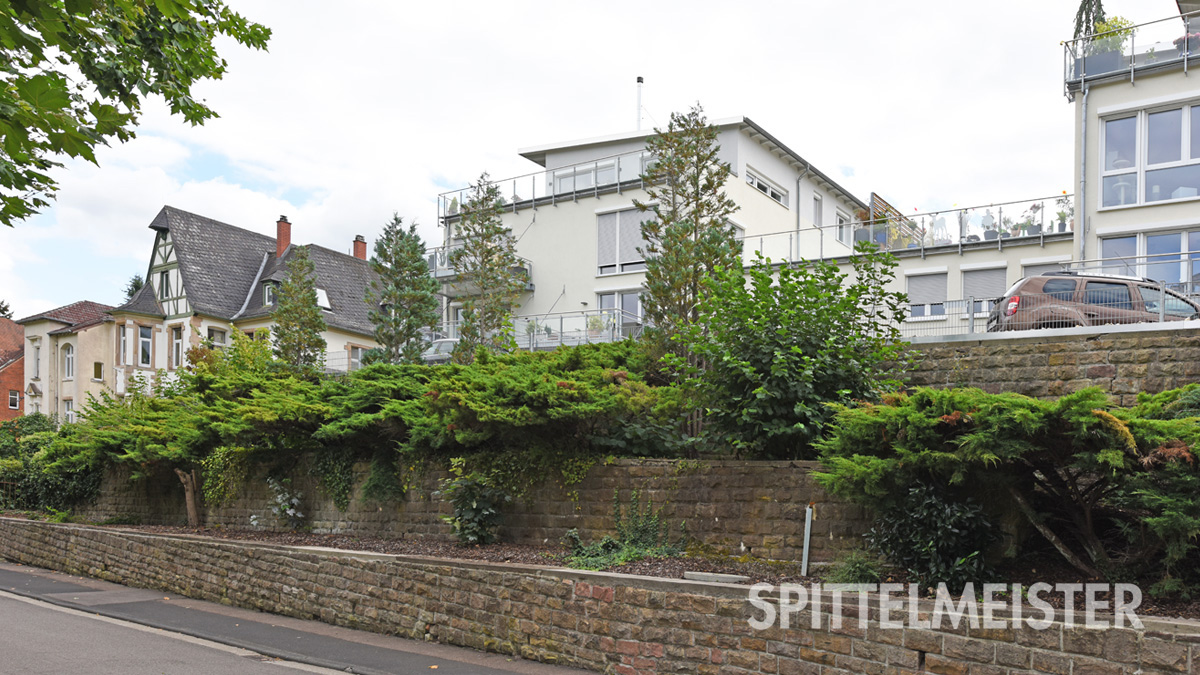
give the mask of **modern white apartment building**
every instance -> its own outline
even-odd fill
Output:
[[[526,320],[518,324],[518,334],[540,335],[548,347],[556,340],[570,341],[573,335],[583,340],[616,330],[615,319],[626,333],[635,327],[641,315],[639,292],[644,280],[640,224],[648,215],[635,209],[633,200],[648,201],[640,176],[648,159],[645,146],[650,130],[526,148],[519,153],[543,169],[524,176],[496,181],[505,199],[504,223],[516,239],[517,254],[524,259],[530,282],[517,314]],[[733,170],[724,190],[740,207],[731,220],[746,241],[767,237],[781,249],[765,251],[775,259],[849,254],[853,240],[852,220],[867,205],[747,117],[715,120],[721,157]],[[446,319],[451,328],[459,316],[455,272],[449,264],[449,253],[456,245],[453,226],[467,190],[440,195],[440,221],[444,228],[443,246],[431,252],[434,272],[448,297]]]

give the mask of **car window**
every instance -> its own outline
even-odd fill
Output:
[[[1196,313],[1196,308],[1182,298],[1168,293],[1166,297],[1165,314],[1170,316],[1189,317]],[[1139,291],[1145,304],[1146,311],[1156,313],[1160,312],[1159,305],[1162,298],[1162,292],[1159,288],[1139,286]]]
[[[1089,304],[1103,306],[1110,309],[1133,310],[1129,288],[1126,284],[1109,282],[1093,282],[1087,282],[1085,289],[1085,302]]]
[[[1076,281],[1071,279],[1052,279],[1044,283],[1042,292],[1059,300],[1064,301],[1068,301],[1072,300],[1076,285]]]

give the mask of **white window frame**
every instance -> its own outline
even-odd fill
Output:
[[[915,271],[905,276],[905,290],[906,294],[910,292],[912,280],[918,277],[939,276],[943,277],[943,285],[947,285],[947,291],[942,295],[948,295],[939,302],[912,303],[910,299],[908,321],[943,321],[947,319],[947,307],[949,303],[948,292],[948,271],[939,271],[919,272]],[[919,315],[916,308],[921,308]]]
[[[366,348],[352,345],[348,347],[349,357],[349,371],[356,371],[362,367],[362,358]]]
[[[33,347],[34,354],[33,363],[34,363],[33,370],[33,374],[31,379],[38,380],[40,379],[40,355],[41,349],[40,344],[35,344]]]
[[[138,326],[138,341],[137,345],[138,349],[136,361],[139,367],[151,367],[153,363],[153,327],[143,326]],[[143,336],[143,331],[148,331],[149,336]],[[144,354],[147,358],[144,362],[142,358]],[[143,344],[147,347],[143,351]]]
[[[839,209],[836,212],[836,234],[837,240],[849,246],[853,246],[853,229],[850,222],[850,217]]]
[[[276,289],[274,283],[266,283],[264,286],[263,305],[274,305],[275,303]]]
[[[127,326],[123,325],[118,326],[118,342],[119,346],[118,361],[118,365],[124,366],[128,364],[128,356],[127,351],[128,344],[127,339]]]
[[[745,174],[745,179],[747,183],[785,208],[790,208],[790,203],[788,191],[764,177],[753,169],[747,167]]]
[[[616,184],[619,179],[619,167],[616,157],[580,164],[553,171],[552,176],[554,194],[568,194],[582,190],[590,190]],[[584,185],[580,185],[580,176],[589,178]],[[601,180],[602,175],[611,175],[611,180]],[[645,164],[643,159],[643,169]]]
[[[325,289],[320,288],[316,288],[317,302],[318,307],[325,311],[332,311],[332,309],[328,295]]]
[[[1097,194],[1097,210],[1108,210],[1151,204],[1155,205],[1180,202],[1200,199],[1200,189],[1197,195],[1186,195],[1150,200],[1145,195],[1150,186],[1147,180],[1147,174],[1155,171],[1190,166],[1200,166],[1200,157],[1191,157],[1192,109],[1200,109],[1200,101],[1172,103],[1139,110],[1131,114],[1127,110],[1100,118],[1100,130],[1098,167],[1100,178]],[[1174,110],[1181,110],[1180,160],[1150,164],[1149,119],[1151,114],[1167,112]],[[1132,118],[1135,122],[1134,166],[1106,169],[1107,141],[1106,127],[1107,123]],[[1104,179],[1122,175],[1132,176],[1134,180],[1133,200],[1125,203],[1105,206]]]
[[[75,375],[75,349],[73,345],[68,343],[64,345],[62,349],[63,357],[63,380],[73,380]]]
[[[20,405],[20,390],[9,390],[9,408],[14,410],[19,409]]]
[[[818,193],[814,193],[812,203],[812,217],[814,225],[819,228],[823,225],[823,217],[824,213],[822,196]]]
[[[1141,277],[1153,278],[1154,268],[1158,265],[1178,264],[1180,282],[1167,282],[1168,289],[1187,294],[1200,292],[1200,283],[1193,285],[1191,272],[1200,266],[1200,255],[1195,251],[1199,250],[1188,245],[1192,234],[1200,235],[1200,226],[1193,226],[1177,230],[1140,232],[1117,232],[1099,237],[1096,248],[1103,258],[1103,251],[1106,241],[1116,239],[1135,238],[1135,249],[1126,268],[1121,268],[1116,261],[1107,261],[1101,264],[1107,267],[1100,271],[1111,274],[1124,274]],[[1148,237],[1175,235],[1180,237],[1179,254],[1171,253],[1165,255],[1178,255],[1180,259],[1157,261],[1148,259],[1149,253]]]
[[[207,330],[207,337],[214,348],[222,348],[226,346],[227,336],[226,330],[210,327]]]
[[[73,399],[66,399],[63,401],[64,405],[64,417],[66,422],[73,423],[77,421],[77,416],[75,410],[74,411]]]
[[[183,329],[181,325],[171,327],[172,369],[177,369],[181,367],[183,358]]]

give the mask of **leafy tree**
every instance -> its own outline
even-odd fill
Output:
[[[502,202],[499,188],[488,180],[485,172],[470,188],[470,193],[462,208],[460,219],[456,225],[456,237],[462,242],[450,253],[449,261],[457,273],[459,286],[465,294],[462,299],[463,324],[459,328],[459,341],[455,347],[453,358],[456,363],[469,363],[474,360],[476,351],[480,347],[497,351],[511,351],[516,345],[513,335],[512,317],[527,282],[526,272],[515,252],[515,241],[501,220]]]
[[[273,330],[275,356],[296,371],[310,375],[319,372],[324,364],[326,343],[321,334],[327,327],[318,303],[314,277],[315,269],[308,255],[307,247],[295,247],[288,263],[286,276],[277,293],[277,304],[272,316],[276,324]]]
[[[864,242],[852,259],[852,273],[842,273],[834,263],[816,262],[776,267],[763,258],[744,275],[740,269],[723,270],[706,284],[707,294],[698,307],[699,322],[689,328],[684,339],[708,367],[685,386],[697,388],[713,432],[740,452],[756,457],[780,459],[811,458],[811,444],[820,437],[833,412],[828,403],[875,398],[899,386],[897,376],[904,363],[904,349],[897,324],[903,319],[905,295],[885,290],[894,277],[895,259]]]
[[[415,222],[405,229],[401,216],[394,214],[391,222],[385,225],[382,235],[375,243],[375,251],[369,263],[376,276],[366,293],[365,300],[370,307],[369,316],[375,327],[374,335],[383,352],[383,361],[389,363],[416,363],[420,361],[423,345],[421,329],[434,326],[439,317],[438,282],[430,275],[425,255],[425,245],[416,231]]]
[[[140,274],[134,274],[127,283],[124,289],[127,302],[132,299],[135,294],[141,289],[144,284],[144,281]]]
[[[0,299],[0,318],[11,319],[13,316],[12,311],[8,302]]]
[[[656,134],[647,141],[647,149],[655,159],[644,175],[649,199],[645,203],[635,200],[635,207],[653,216],[642,223],[641,232],[647,246],[642,252],[647,262],[642,302],[645,318],[654,328],[647,334],[659,353],[675,353],[690,367],[700,366],[687,342],[675,339],[699,321],[699,306],[709,293],[702,281],[718,269],[741,269],[740,252],[734,229],[728,220],[738,207],[722,190],[730,172],[730,166],[718,158],[717,130],[708,124],[698,104],[687,113],[673,113],[666,130],[656,129]]]
[[[58,187],[49,170],[61,164],[52,158],[60,154],[96,162],[94,148],[114,138],[124,142],[133,137],[144,96],[162,95],[172,111],[194,125],[216,116],[215,111],[191,95],[191,86],[204,79],[221,79],[228,65],[215,50],[219,36],[227,36],[246,46],[264,50],[271,31],[233,12],[220,0],[17,0],[0,6],[0,136],[5,151],[0,156],[0,224],[11,226],[46,206]]]

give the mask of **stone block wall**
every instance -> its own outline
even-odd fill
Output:
[[[814,502],[815,514],[810,555],[814,561],[832,561],[839,551],[858,545],[870,524],[870,514],[862,507],[834,499],[816,484],[811,473],[819,468],[817,462],[622,460],[593,468],[582,482],[568,489],[549,483],[532,492],[529,500],[508,505],[500,535],[505,542],[555,545],[570,529],[578,529],[585,542],[613,532],[613,493],[626,508],[635,489],[644,509],[649,501],[658,510],[673,540],[680,536],[680,524],[686,522],[688,536],[721,552],[795,561],[802,555],[806,505]],[[314,531],[412,538],[452,539],[451,529],[440,517],[452,512],[449,504],[437,496],[438,482],[446,473],[430,472],[399,502],[382,504],[363,501],[357,494],[366,478],[367,466],[356,466],[356,491],[347,512],[339,512],[309,476],[294,476],[293,488],[304,494],[302,509]],[[126,473],[115,471],[105,477],[98,503],[78,513],[82,518],[98,522],[113,519],[151,524],[182,524],[186,522],[182,488],[174,474],[162,474],[144,481],[130,482]],[[271,496],[264,478],[250,479],[238,498],[228,506],[207,509],[206,524],[240,528],[250,527],[250,515],[257,515],[261,522],[274,523],[267,506]]]
[[[913,386],[948,387],[972,386],[991,393],[1012,392],[1040,398],[1057,397],[1090,386],[1099,386],[1123,406],[1133,405],[1139,392],[1155,393],[1200,381],[1200,330],[1140,330],[1139,331],[992,339],[913,344],[911,349],[920,354],[920,360],[908,376],[908,383]]]
[[[748,620],[762,615],[748,600],[748,587],[538,567],[424,559],[236,543],[199,537],[183,538],[0,518],[0,558],[175,594],[356,628],[471,647],[619,675],[678,673],[704,675],[915,675],[922,672],[944,675],[1162,675],[1200,672],[1200,623],[1186,621],[1146,622],[1145,628],[1072,628],[1053,622],[1046,631],[1005,623],[999,628],[974,627],[966,623],[929,629],[884,628],[874,612],[863,626],[849,610],[841,626],[833,627],[826,612],[816,628],[806,611],[795,616],[790,628],[752,629]]]

